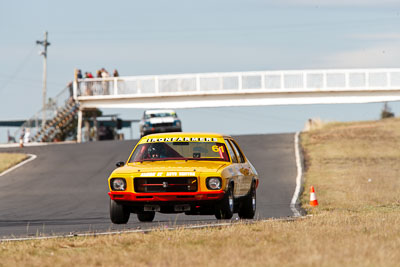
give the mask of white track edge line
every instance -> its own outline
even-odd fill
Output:
[[[135,230],[110,231],[106,232],[90,233],[81,233],[61,235],[49,236],[34,237],[16,238],[8,238],[0,239],[0,243],[3,242],[23,241],[36,240],[42,240],[63,238],[82,237],[88,237],[101,236],[122,234],[133,233],[146,233],[163,230],[167,230],[169,231],[183,229],[198,229],[220,227],[224,227],[231,226],[235,224],[235,222],[224,222],[226,223],[205,224],[186,226],[180,226],[164,228],[139,229]],[[299,219],[303,219],[309,216],[301,216],[299,217],[278,218],[276,219],[274,218],[262,220],[244,221],[248,224],[253,224],[256,222],[265,222],[288,221],[293,221]]]
[[[293,212],[295,217],[297,217],[301,216],[300,211],[297,209],[296,204],[299,197],[301,186],[302,168],[300,156],[299,143],[299,138],[300,132],[296,132],[294,138],[295,154],[297,170],[296,185],[295,191],[291,201],[290,207]]]
[[[37,156],[33,154],[26,154],[30,157],[27,159],[26,159],[18,164],[0,173],[0,177],[8,173],[9,173],[14,170],[31,161],[37,158]]]

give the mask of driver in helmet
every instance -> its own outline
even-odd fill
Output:
[[[166,154],[165,147],[163,144],[159,143],[153,143],[155,144],[151,144],[148,149],[148,154],[149,158],[163,158],[167,157]]]

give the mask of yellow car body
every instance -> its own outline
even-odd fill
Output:
[[[117,163],[118,168],[113,171],[108,179],[110,202],[110,212],[111,222],[119,224],[128,222],[130,213],[136,213],[140,221],[153,221],[155,212],[170,213],[184,212],[188,215],[205,214],[213,214],[219,219],[230,219],[234,213],[238,211],[240,218],[254,218],[256,206],[256,191],[259,181],[257,172],[233,138],[225,135],[210,133],[165,133],[148,135],[140,139],[126,162]]]

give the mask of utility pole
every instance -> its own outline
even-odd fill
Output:
[[[36,41],[36,44],[41,45],[45,48],[44,49],[40,54],[41,56],[42,54],[44,58],[43,69],[43,84],[42,99],[43,103],[42,118],[42,128],[45,126],[46,122],[46,94],[47,74],[47,46],[51,45],[50,44],[47,40],[48,36],[48,32],[46,31],[44,35],[44,40],[42,41]]]

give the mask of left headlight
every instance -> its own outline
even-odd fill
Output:
[[[221,189],[222,183],[221,178],[217,177],[208,177],[206,180],[206,185],[209,190],[217,190]]]
[[[115,191],[122,191],[126,190],[126,182],[124,178],[114,178],[110,180],[110,185],[112,190]]]

